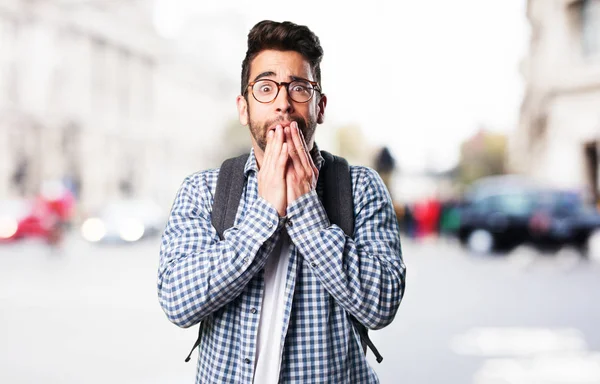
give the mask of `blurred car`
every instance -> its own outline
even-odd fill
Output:
[[[503,190],[488,190],[486,194],[481,191],[474,197],[465,201],[460,205],[459,212],[458,237],[461,243],[474,252],[487,253],[497,250],[505,250],[526,242],[531,238],[529,231],[530,220],[535,210],[535,192],[526,187]]]
[[[40,238],[50,242],[54,238],[55,230],[58,219],[54,212],[46,205],[38,200],[32,201],[21,199],[7,200],[0,201],[0,242],[9,242],[26,238]]]
[[[600,231],[600,214],[595,208],[586,206],[580,194],[574,191],[569,191],[546,187],[529,180],[515,176],[497,177],[483,179],[472,187],[465,195],[465,199],[458,210],[460,216],[458,234],[459,240],[470,250],[481,253],[487,253],[498,250],[502,251],[526,243],[542,248],[560,247],[566,245],[574,245],[584,252],[592,235]]]
[[[583,252],[587,251],[590,239],[594,235],[600,230],[600,214],[596,207],[585,204],[581,195],[573,191],[557,190],[543,190],[538,193],[536,209],[531,219],[530,229],[534,242],[543,246],[570,245],[578,248]]]
[[[112,201],[107,203],[93,215],[87,218],[83,223],[81,227],[81,233],[84,239],[93,243],[129,243],[136,242],[142,239],[157,236],[161,234],[166,224],[166,217],[163,211],[159,205],[153,201],[148,199],[124,199]]]

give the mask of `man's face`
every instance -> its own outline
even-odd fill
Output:
[[[296,121],[306,140],[309,150],[313,148],[314,136],[317,123],[322,123],[326,104],[326,97],[315,91],[313,96],[308,102],[302,103],[295,102],[289,96],[286,89],[283,85],[274,101],[267,103],[258,102],[253,96],[249,86],[246,100],[243,96],[238,96],[237,101],[240,122],[244,125],[249,125],[255,152],[264,153],[266,145],[266,137],[269,130],[274,130],[277,125],[289,126],[292,121]],[[261,79],[269,79],[278,82],[289,82],[299,78],[315,81],[309,62],[298,52],[290,51],[265,50],[260,53],[250,62],[249,82]]]

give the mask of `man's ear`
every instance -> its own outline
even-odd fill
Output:
[[[322,124],[324,123],[325,115],[325,111],[327,103],[327,97],[324,93],[320,98],[317,104],[317,122],[318,124]]]
[[[237,109],[238,109],[239,120],[242,125],[247,126],[248,124],[249,119],[248,114],[248,105],[246,100],[244,96],[240,95],[236,98]]]

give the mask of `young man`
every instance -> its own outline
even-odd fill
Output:
[[[250,128],[252,148],[244,170],[246,179],[233,227],[225,231],[223,241],[210,222],[219,169],[199,172],[185,179],[175,199],[169,221],[162,238],[158,284],[160,304],[170,320],[182,328],[202,322],[196,383],[378,383],[377,375],[368,364],[357,333],[350,320],[351,315],[369,329],[381,329],[393,321],[404,292],[405,266],[402,260],[398,225],[389,194],[377,173],[366,167],[350,167],[354,213],[354,236],[348,237],[338,225],[331,224],[319,196],[318,176],[324,160],[314,141],[315,126],[323,122],[327,99],[321,88],[320,64],[323,53],[318,37],[306,27],[287,22],[263,21],[254,26],[248,36],[248,50],[242,65],[241,95],[236,98],[240,122]]]

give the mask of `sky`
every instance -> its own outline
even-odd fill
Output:
[[[415,172],[431,169],[441,171],[453,167],[458,159],[460,143],[482,127],[508,133],[516,128],[523,91],[519,65],[527,51],[529,31],[525,13],[525,0],[440,0],[418,1],[410,0],[354,2],[313,1],[295,2],[225,0],[210,2],[157,0],[156,25],[165,37],[177,38],[189,23],[200,23],[215,32],[207,35],[219,49],[212,50],[211,59],[222,64],[223,69],[238,81],[240,64],[244,54],[247,32],[257,22],[264,19],[292,21],[309,26],[319,37],[325,53],[322,65],[323,88],[328,97],[326,124],[318,129],[347,124],[358,124],[372,146],[387,145],[403,170]]]

